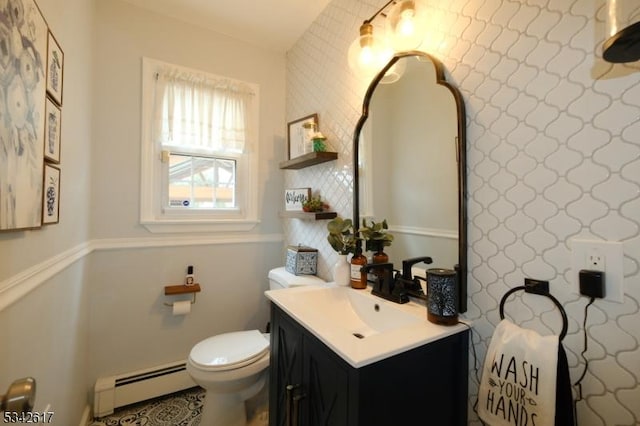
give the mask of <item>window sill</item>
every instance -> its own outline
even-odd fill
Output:
[[[229,220],[207,221],[201,221],[155,220],[141,221],[141,223],[150,233],[207,233],[226,232],[249,231],[259,224],[260,220]]]

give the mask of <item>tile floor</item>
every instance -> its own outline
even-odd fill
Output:
[[[197,387],[184,391],[117,409],[114,414],[94,420],[91,426],[200,426],[200,413],[205,397],[204,389]],[[268,426],[268,385],[253,398],[247,401],[247,420],[248,426]]]

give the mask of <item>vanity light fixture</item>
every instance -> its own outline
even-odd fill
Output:
[[[361,76],[371,77],[385,66],[396,52],[414,50],[421,44],[424,37],[425,21],[426,14],[423,7],[415,0],[390,0],[370,18],[364,21],[359,30],[360,34],[349,47],[348,58],[350,67]],[[387,72],[381,83],[390,83],[398,80],[404,71],[403,64],[399,62]],[[374,27],[372,23],[379,15],[385,16],[387,20],[386,37],[380,37],[374,34]],[[382,12],[392,4],[387,16]]]

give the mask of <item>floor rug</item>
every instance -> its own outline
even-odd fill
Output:
[[[94,420],[91,426],[200,426],[200,412],[205,399],[205,392],[202,388],[196,387],[184,391],[135,404],[117,409],[114,414]],[[256,396],[247,401],[247,426],[268,426],[268,386],[265,386]]]
[[[200,424],[200,411],[204,402],[205,394],[204,390],[198,387],[181,392],[128,406],[116,410],[114,414],[95,420],[90,426],[195,426]]]

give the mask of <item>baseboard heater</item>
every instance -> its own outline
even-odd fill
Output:
[[[186,363],[182,361],[161,365],[156,367],[120,375],[100,378],[96,382],[94,390],[94,417],[99,418],[113,413],[116,408],[197,386],[186,371]]]

